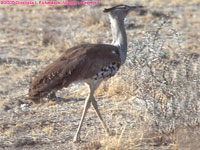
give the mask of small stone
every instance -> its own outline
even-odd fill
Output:
[[[12,108],[7,105],[4,105],[3,108],[4,111],[7,111],[11,109]]]
[[[15,147],[22,147],[27,145],[32,146],[36,144],[36,142],[31,138],[21,138],[17,140],[15,144]]]

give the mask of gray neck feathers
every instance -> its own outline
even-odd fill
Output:
[[[111,26],[113,39],[112,44],[119,48],[120,56],[122,65],[125,62],[127,53],[127,38],[124,25],[124,18],[114,18],[110,16]]]

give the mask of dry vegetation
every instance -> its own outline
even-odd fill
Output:
[[[102,128],[93,110],[91,108],[85,121],[81,136],[84,141],[79,144],[73,144],[72,140],[80,119],[83,108],[84,100],[88,92],[85,85],[80,83],[74,84],[69,87],[58,92],[59,101],[46,100],[45,103],[34,106],[30,106],[24,103],[29,84],[34,76],[40,73],[43,68],[57,58],[65,49],[81,43],[111,43],[111,34],[108,19],[102,12],[103,8],[121,3],[132,4],[139,4],[130,0],[117,0],[111,1],[101,0],[101,6],[86,6],[82,7],[70,6],[53,6],[49,5],[37,6],[18,5],[0,6],[0,78],[0,149],[12,150],[21,149],[59,149],[108,150],[159,149],[199,150],[200,132],[199,126],[200,122],[200,31],[200,0],[165,1],[157,0],[148,1],[144,0],[138,2],[145,6],[145,10],[139,13],[131,13],[127,19],[126,23],[129,45],[128,59],[117,75],[101,85],[96,94],[103,117],[114,134],[110,137],[106,137]]]

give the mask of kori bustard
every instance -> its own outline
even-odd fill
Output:
[[[40,98],[45,96],[52,91],[55,91],[67,86],[72,83],[76,81],[83,81],[87,83],[89,87],[89,94],[85,101],[85,104],[81,119],[76,133],[74,137],[74,142],[80,141],[80,131],[87,111],[91,103],[107,134],[109,135],[109,131],[106,125],[103,120],[101,115],[98,109],[97,103],[94,97],[94,93],[102,81],[114,76],[120,67],[125,61],[127,53],[127,38],[124,25],[124,20],[128,13],[131,11],[140,9],[143,6],[136,6],[118,5],[112,8],[104,9],[104,12],[109,14],[109,20],[110,18],[113,40],[111,45],[105,44],[86,44],[77,46],[66,50],[63,55],[45,69],[43,73],[39,76],[31,83],[29,91],[29,98],[35,102],[39,102]]]

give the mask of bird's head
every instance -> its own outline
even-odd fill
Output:
[[[113,18],[124,19],[130,11],[137,11],[141,9],[142,8],[144,7],[142,6],[130,6],[122,4],[109,8],[103,10],[105,11],[102,12],[106,13],[110,13],[108,14]]]

